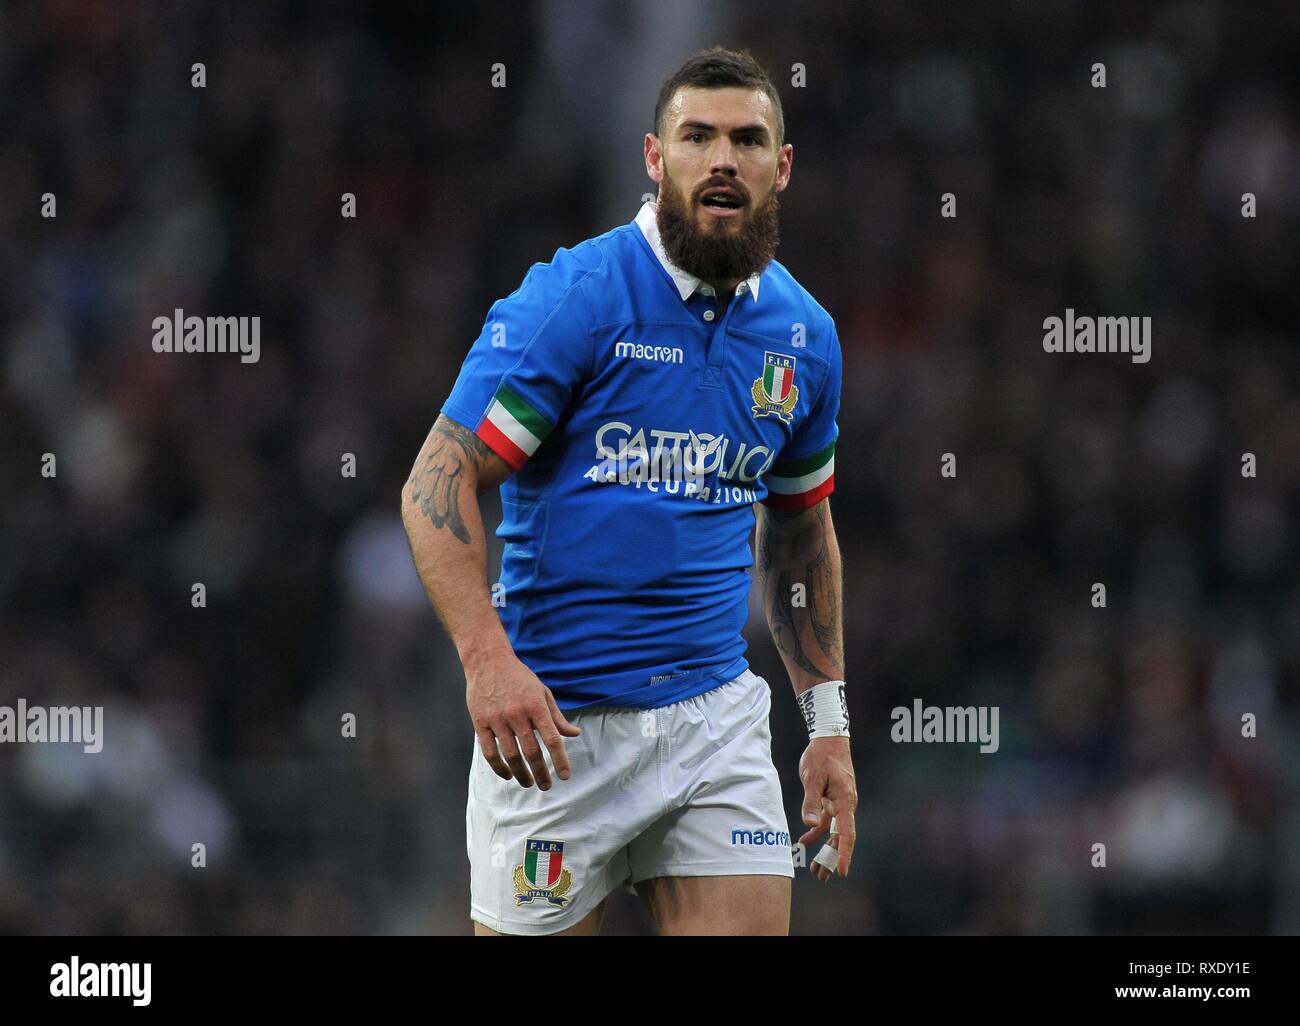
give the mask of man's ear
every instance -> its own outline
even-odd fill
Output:
[[[792,173],[793,153],[793,144],[784,143],[778,153],[778,166],[775,187],[777,192],[783,191],[788,185]]]
[[[657,184],[661,182],[663,177],[663,167],[662,144],[658,137],[652,132],[648,132],[645,137],[644,144],[644,154],[647,173],[651,180]]]

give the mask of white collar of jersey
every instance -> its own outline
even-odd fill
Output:
[[[712,288],[700,279],[675,265],[669,258],[663,247],[657,224],[655,203],[646,201],[636,217],[635,221],[663,267],[673,279],[682,300],[686,300],[698,290],[703,290],[707,296],[712,294]],[[755,302],[758,298],[760,274],[756,273],[737,285],[736,294],[749,293]]]

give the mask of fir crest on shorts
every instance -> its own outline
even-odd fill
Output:
[[[563,907],[570,899],[565,896],[572,885],[572,874],[563,865],[564,841],[528,838],[526,842],[524,862],[515,866],[513,872],[516,906],[529,903],[538,898],[542,898],[552,905]]]

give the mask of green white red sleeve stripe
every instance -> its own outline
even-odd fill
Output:
[[[520,470],[555,426],[506,386],[500,385],[476,433],[485,443],[515,470]]]
[[[823,449],[806,457],[775,462],[763,479],[769,494],[762,502],[777,510],[796,511],[810,507],[834,491],[834,440]]]

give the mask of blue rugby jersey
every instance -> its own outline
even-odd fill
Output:
[[[533,265],[518,289],[492,306],[441,412],[475,433],[516,471],[501,487],[503,551],[499,613],[515,653],[554,693],[563,710],[592,705],[655,708],[698,695],[737,677],[747,666],[742,630],[747,618],[754,501],[790,511],[808,507],[832,492],[842,364],[833,319],[778,261],[741,284],[721,315],[712,288],[670,263],[659,238],[653,204],[646,203],[633,221]]]

